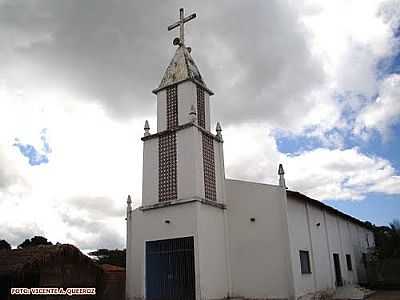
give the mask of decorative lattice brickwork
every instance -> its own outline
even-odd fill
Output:
[[[159,139],[159,201],[177,200],[177,169],[176,138],[176,134],[177,133],[173,132],[168,134],[160,136]]]
[[[216,189],[215,172],[214,149],[213,142],[213,138],[207,134],[203,133],[202,138],[203,162],[204,175],[205,197],[208,200],[216,201]]]
[[[175,128],[178,124],[178,108],[177,89],[177,85],[173,85],[173,86],[167,88],[167,129]]]
[[[198,125],[204,128],[205,128],[205,98],[204,89],[198,86],[197,87],[197,107]]]

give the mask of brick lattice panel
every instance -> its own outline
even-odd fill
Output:
[[[167,129],[175,128],[178,124],[178,112],[177,85],[173,85],[173,86],[167,88]]]
[[[205,198],[208,200],[216,201],[216,191],[215,170],[214,149],[213,142],[213,138],[207,134],[203,133],[202,138],[203,162],[204,176]]]
[[[168,134],[160,136],[159,139],[159,201],[177,200],[177,169],[176,138],[176,134],[177,133],[173,132]]]
[[[204,128],[205,128],[205,98],[204,89],[198,86],[197,87],[197,109],[198,121],[198,125]]]

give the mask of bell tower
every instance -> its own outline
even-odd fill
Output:
[[[148,121],[144,124],[143,149],[143,174],[142,205],[132,211],[129,199],[127,215],[127,271],[126,275],[127,299],[224,299],[230,296],[230,275],[228,231],[228,208],[226,204],[222,130],[220,124],[216,123],[216,133],[211,132],[210,115],[210,97],[214,94],[207,86],[191,55],[191,49],[184,44],[184,24],[195,18],[195,13],[185,18],[183,9],[180,9],[180,19],[168,27],[169,31],[179,26],[180,34],[173,42],[177,49],[158,86],[153,92],[157,99],[157,128],[153,131]]]
[[[225,177],[223,151],[223,143],[221,126],[217,123],[215,135],[210,130],[210,97],[214,94],[207,86],[201,75],[197,66],[191,56],[191,48],[186,46],[184,42],[184,24],[195,18],[196,13],[184,18],[184,10],[180,8],[180,19],[168,27],[168,31],[180,27],[180,37],[174,39],[173,43],[177,48],[175,54],[167,68],[160,84],[153,92],[157,97],[157,132],[151,134],[149,123],[145,123],[145,133],[142,139],[144,143],[143,152],[143,184],[142,207],[156,207],[171,204],[198,201],[217,206],[225,206]]]

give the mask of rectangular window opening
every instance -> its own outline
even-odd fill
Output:
[[[346,258],[347,266],[348,271],[352,271],[352,263],[350,254],[346,254]]]
[[[311,269],[310,262],[309,251],[301,250],[299,252],[300,257],[301,271],[302,274],[311,274]]]

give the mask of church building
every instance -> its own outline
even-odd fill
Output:
[[[332,293],[336,287],[366,282],[366,256],[368,249],[374,246],[373,233],[359,220],[298,192],[286,189],[283,166],[278,167],[279,184],[273,185],[225,178],[222,128],[218,122],[214,133],[210,123],[211,97],[214,93],[207,85],[191,55],[191,48],[184,44],[184,24],[195,18],[195,14],[186,17],[180,8],[180,19],[167,29],[180,28],[180,37],[175,39],[176,52],[165,72],[160,84],[153,92],[157,98],[157,130],[151,133],[149,123],[145,123],[143,140],[143,172],[142,205],[133,210],[129,196],[127,209],[126,296],[128,300],[139,299],[166,300],[235,299],[297,299],[325,293]]]

